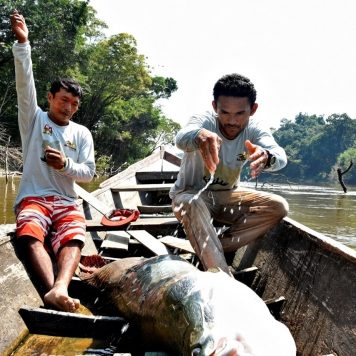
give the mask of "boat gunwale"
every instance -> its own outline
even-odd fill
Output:
[[[328,251],[342,256],[351,262],[356,264],[356,251],[344,244],[331,238],[304,225],[286,216],[283,220],[284,220],[287,225],[289,224],[296,228],[305,233],[305,237],[317,243],[322,249],[326,249]]]

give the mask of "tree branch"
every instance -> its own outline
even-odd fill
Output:
[[[342,173],[341,168],[339,168],[337,169],[338,179],[341,186],[345,194],[346,192],[347,194],[347,188],[343,181],[343,180],[342,176],[350,170],[353,164],[353,163],[351,159],[349,167],[343,172]]]

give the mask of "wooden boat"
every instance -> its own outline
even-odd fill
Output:
[[[354,355],[356,348],[356,252],[349,248],[286,217],[283,221],[261,239],[226,258],[237,271],[236,277],[251,286],[270,307],[271,312],[289,327],[295,339],[299,355]],[[89,194],[79,188],[79,192],[83,200],[83,208],[87,221],[87,243],[82,255],[98,251],[108,259],[119,258],[133,255],[152,256],[156,254],[177,253],[190,260],[197,261],[182,228],[172,213],[168,191],[175,180],[179,169],[180,158],[171,152],[162,150],[138,162],[102,183],[99,189]],[[123,325],[125,321],[119,317],[113,317],[109,312],[98,311],[101,316],[90,317],[43,310],[36,308],[41,304],[37,294],[12,248],[11,237],[14,227],[10,225],[0,240],[1,267],[0,274],[1,291],[0,304],[3,321],[0,325],[0,353],[5,355],[10,353],[29,329],[33,333],[81,337],[102,337],[112,330]],[[106,226],[102,224],[103,213],[108,214],[114,209],[132,209],[140,211],[140,218],[124,226]],[[73,279],[71,289],[82,297],[90,295],[77,280]],[[63,330],[59,328],[55,318],[68,321],[72,328],[66,324]],[[128,342],[121,351],[130,352],[130,343]],[[19,309],[26,325],[18,313]]]

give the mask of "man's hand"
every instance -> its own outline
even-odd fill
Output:
[[[24,17],[16,10],[15,9],[10,17],[12,30],[14,33],[19,43],[24,43],[28,41],[28,29],[26,25]]]
[[[260,146],[252,144],[249,140],[245,140],[245,147],[247,148],[249,155],[248,159],[251,161],[250,166],[250,173],[252,178],[257,178],[264,168],[267,162],[268,158],[268,156],[267,151]]]
[[[51,146],[47,146],[44,153],[45,155],[47,165],[48,165],[57,170],[60,170],[64,168],[66,163],[66,158],[64,154],[60,151],[50,147]]]
[[[195,139],[198,146],[203,159],[204,163],[206,167],[210,173],[214,173],[219,162],[219,158],[218,156],[220,147],[222,140],[217,134],[203,128],[198,134]]]

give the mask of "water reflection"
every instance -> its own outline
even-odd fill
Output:
[[[21,178],[17,176],[9,176],[7,183],[5,177],[0,177],[0,197],[3,197],[0,200],[0,210],[2,213],[0,219],[0,224],[11,224],[15,222],[15,216],[13,210],[13,205],[16,197],[19,184]]]
[[[265,185],[256,188],[259,189],[269,191],[283,196],[288,202],[290,206],[289,217],[309,227],[351,247],[356,249],[356,187],[349,187],[349,192],[345,194],[340,187],[312,186],[300,185]],[[252,184],[245,184],[252,187]]]
[[[7,184],[5,176],[0,176],[0,197],[3,199],[0,199],[0,210],[2,213],[0,216],[0,224],[11,224],[15,223],[15,217],[13,209],[13,206],[16,198],[21,177],[19,176],[9,176]],[[91,183],[81,184],[87,191],[92,191],[98,188],[103,179],[97,178],[92,181]]]

